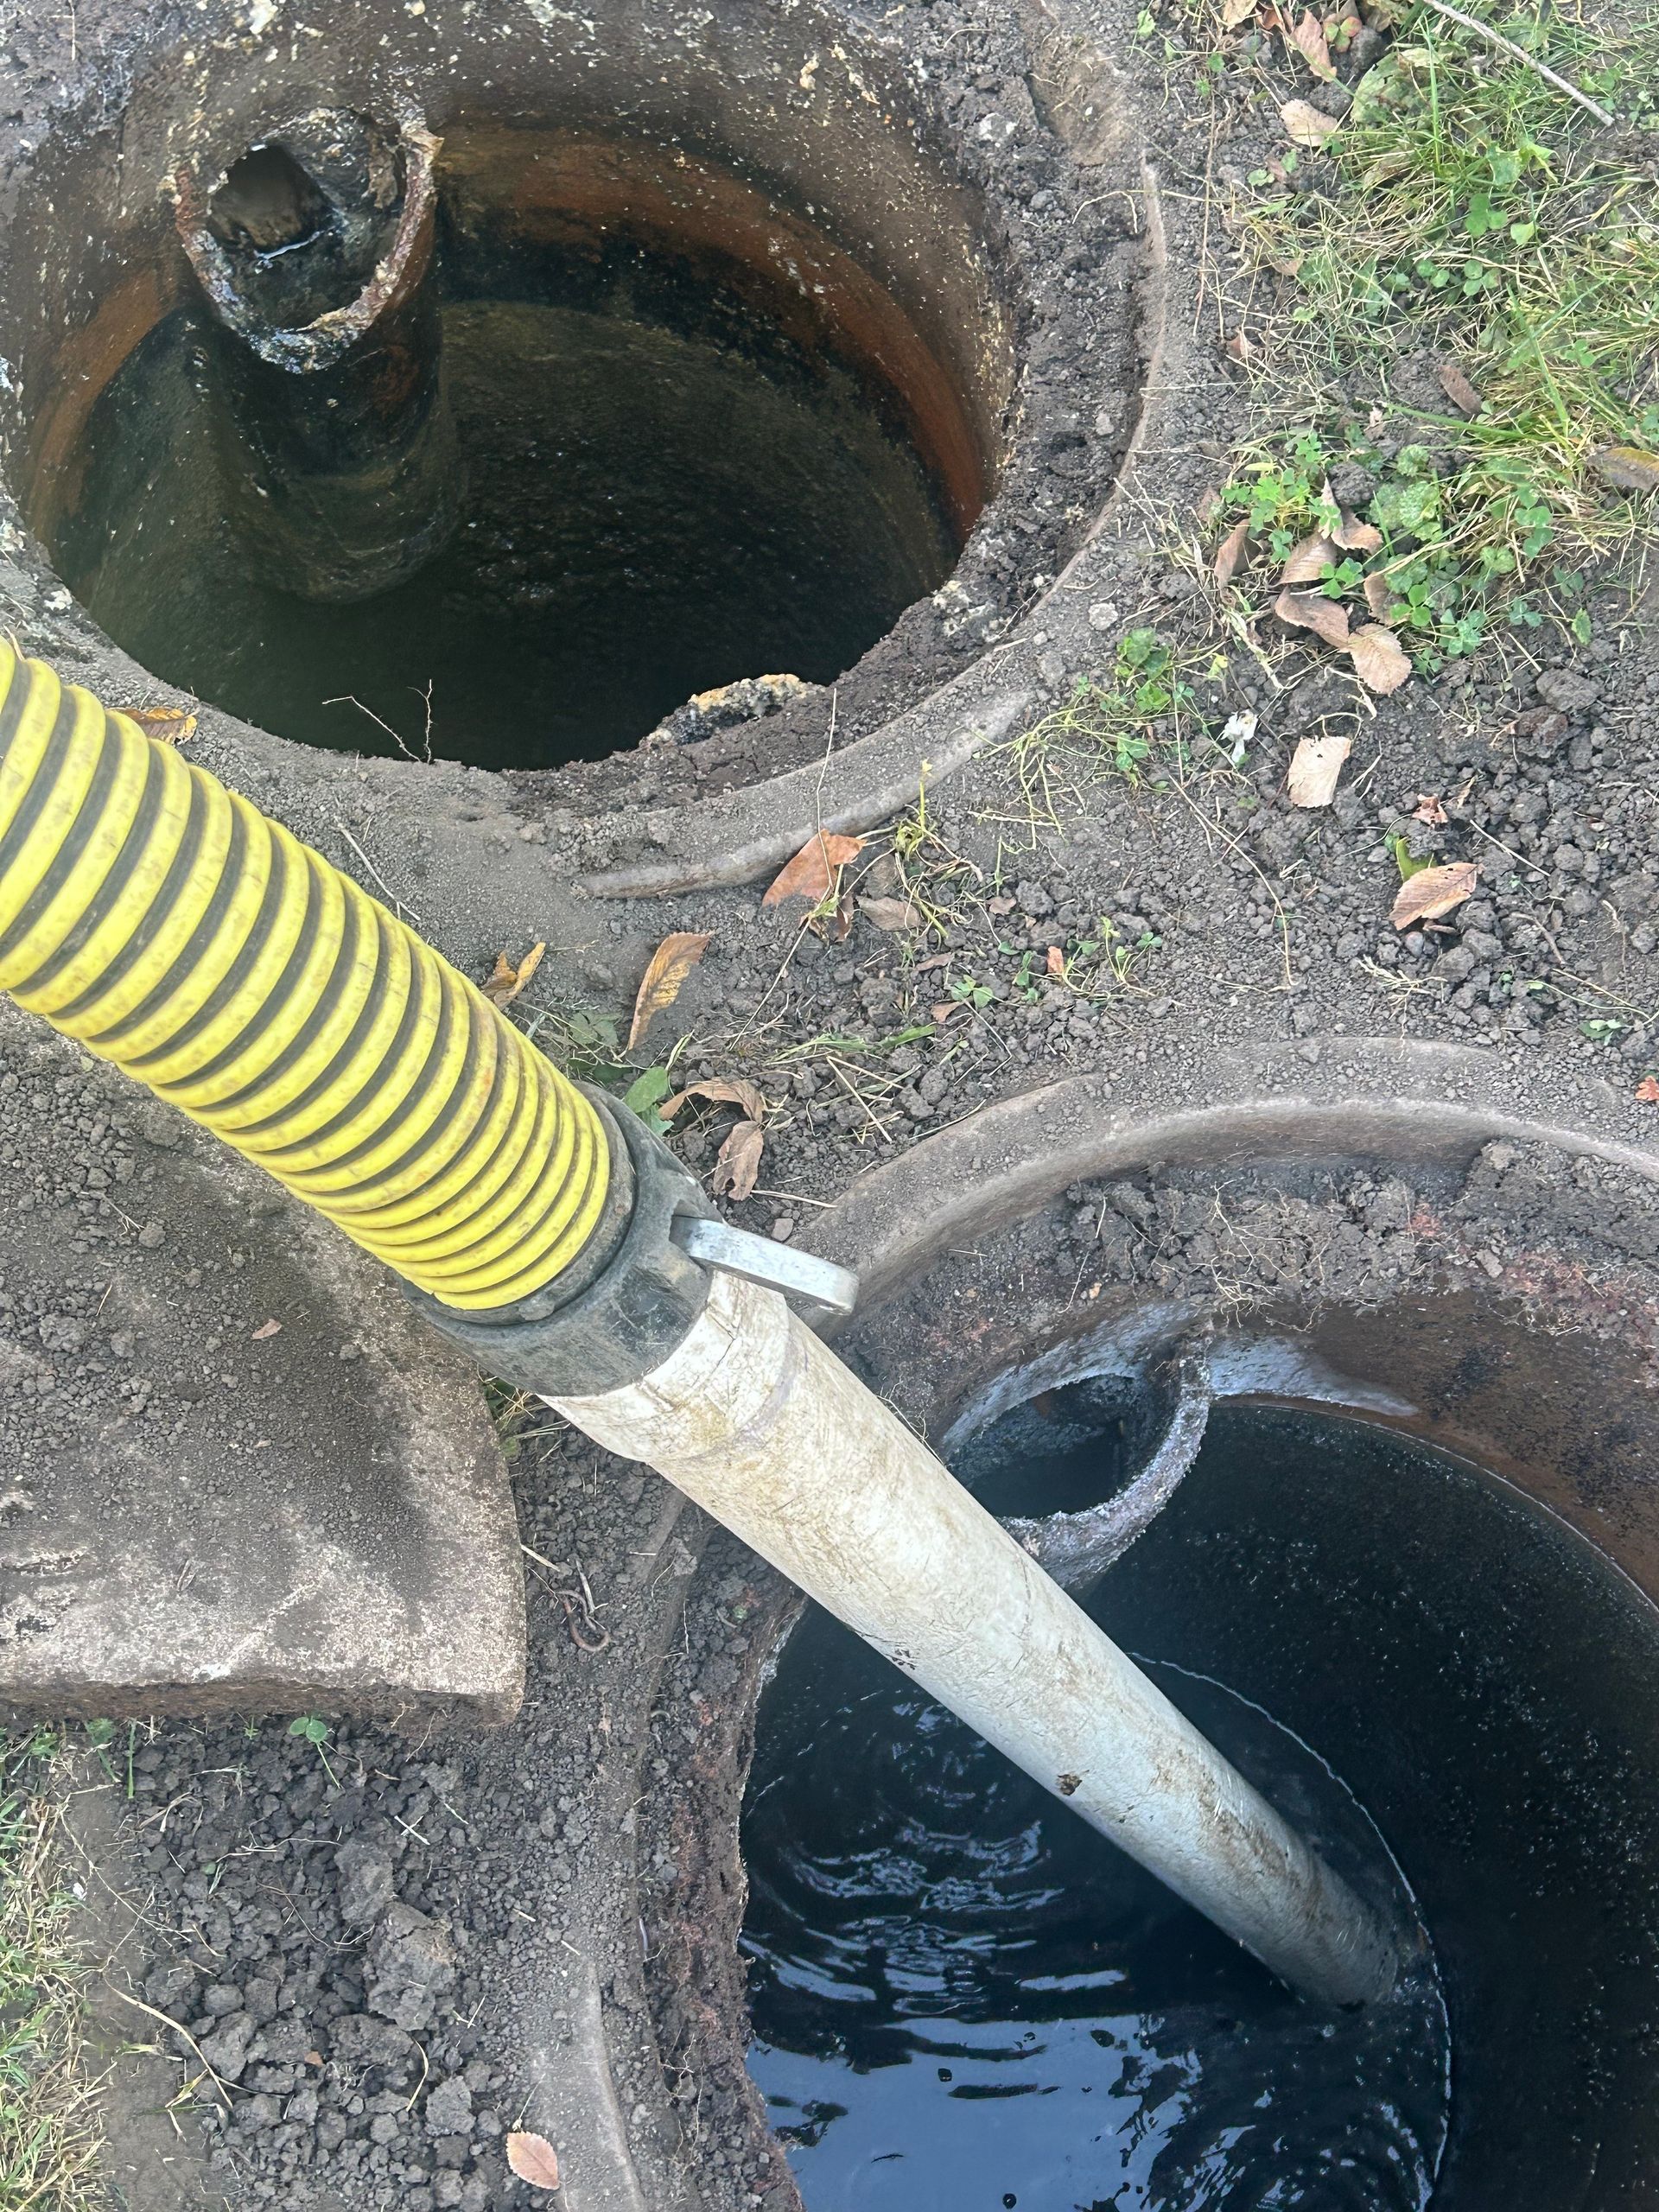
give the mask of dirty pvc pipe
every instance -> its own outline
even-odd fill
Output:
[[[800,1321],[775,1291],[719,1274],[701,1316],[670,1356],[634,1385],[589,1397],[551,1396],[545,1402],[616,1455],[652,1466],[1033,1777],[1304,1994],[1339,2006],[1382,1998],[1402,1967],[1400,1942],[880,1400]]]
[[[653,1466],[1297,1989],[1338,2005],[1381,1998],[1398,1977],[1400,1942],[910,1433],[766,1286],[696,1262],[675,1243],[675,1223],[708,1210],[699,1186],[662,1144],[573,1085],[465,978],[322,857],[171,747],[0,639],[0,989],[232,1145],[404,1277],[439,1325],[618,1454]]]

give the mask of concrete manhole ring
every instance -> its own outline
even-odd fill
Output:
[[[996,97],[956,81],[916,16],[874,34],[833,10],[739,11],[713,40],[693,37],[671,9],[570,16],[532,4],[499,27],[467,6],[371,7],[316,21],[262,3],[214,7],[182,31],[155,16],[111,35],[85,21],[70,85],[39,84],[11,124],[13,213],[0,270],[0,403],[10,593],[28,642],[113,697],[155,698],[158,677],[202,694],[201,756],[253,794],[278,791],[295,824],[336,843],[340,792],[367,797],[384,827],[445,817],[446,867],[500,821],[558,850],[562,873],[605,896],[743,882],[777,865],[813,827],[867,829],[916,795],[1029,715],[1061,635],[1087,634],[1087,603],[1071,572],[1166,408],[1167,330],[1177,326],[1157,186],[1120,80],[1080,16],[1039,6],[995,31],[1015,69]],[[503,250],[589,264],[607,237],[634,225],[638,255],[726,272],[719,282],[798,328],[788,342],[849,363],[917,450],[956,539],[945,574],[838,682],[826,664],[799,698],[746,689],[674,724],[625,771],[535,769],[536,744],[506,778],[453,765],[437,701],[437,766],[397,758],[383,728],[343,708],[339,744],[375,756],[348,764],[270,734],[286,712],[274,660],[251,677],[251,634],[269,613],[226,590],[225,522],[204,569],[186,448],[167,442],[201,365],[177,330],[196,311],[172,215],[177,190],[203,195],[270,120],[314,105],[324,86],[331,112],[420,118],[437,140],[438,237],[462,292],[486,286]],[[168,349],[159,429],[137,405],[133,365]],[[213,708],[257,700],[264,685],[274,719],[263,728]],[[497,562],[492,590],[538,588]],[[403,639],[417,691],[423,640]],[[327,622],[308,640],[327,662]],[[740,664],[714,680],[767,674]]]
[[[1162,1346],[1206,1329],[1217,1403],[1339,1407],[1367,1423],[1425,1438],[1487,1470],[1581,1534],[1651,1598],[1659,1592],[1659,1538],[1650,1476],[1659,1440],[1659,1155],[1593,1137],[1594,1099],[1556,1100],[1553,1116],[1467,1103],[1476,1055],[1350,1044],[1316,1084],[1304,1060],[1217,1067],[1203,1109],[1161,1116],[1081,1080],[986,1109],[855,1183],[817,1226],[819,1248],[867,1268],[868,1299],[837,1341],[857,1370],[963,1465],[1011,1410],[1102,1372],[1144,1382]],[[799,1595],[716,1530],[686,1599],[689,1627],[668,1660],[655,1751],[691,1762],[693,1775],[653,1789],[640,1811],[639,1894],[658,1957],[644,1974],[671,2092],[692,2082],[713,2207],[745,2203],[742,2183],[798,2202],[742,2055],[749,2030],[736,1939],[746,1894],[736,1819],[754,1742],[755,1703],[801,1607]],[[1489,2070],[1468,2096],[1448,2176],[1481,2202],[1512,2135]],[[1607,2154],[1636,2172],[1647,2152],[1605,2109]],[[1243,1208],[1238,1235],[1210,1233]],[[690,1699],[700,1725],[677,1725]]]

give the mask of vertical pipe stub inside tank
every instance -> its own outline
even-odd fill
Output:
[[[370,598],[414,574],[442,546],[458,521],[461,488],[460,461],[442,378],[441,322],[431,279],[435,220],[435,138],[413,120],[394,130],[349,111],[315,109],[265,130],[206,188],[189,168],[176,176],[178,233],[209,310],[224,491],[272,582],[303,599],[339,602]]]

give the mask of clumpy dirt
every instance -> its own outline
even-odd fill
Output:
[[[191,2110],[206,2136],[200,2179],[213,2203],[295,2212],[482,2211],[546,2202],[507,2172],[503,2139],[519,2125],[559,2134],[545,2084],[566,2052],[594,2036],[589,2008],[601,1982],[614,2045],[612,2076],[638,2131],[633,2156],[664,2206],[677,2202],[678,2144],[651,2139],[654,2060],[639,1980],[643,1953],[626,1844],[645,1783],[641,1761],[658,1663],[704,1538],[700,1518],[654,1477],[616,1467],[548,1416],[517,1418],[512,1446],[528,1574],[530,1672],[523,1712],[509,1729],[476,1732],[338,1724],[315,1742],[279,1721],[122,1731],[102,1794],[124,1842],[100,1858],[130,1916],[122,1959],[136,1993],[184,2032],[161,2040],[184,2056]]]

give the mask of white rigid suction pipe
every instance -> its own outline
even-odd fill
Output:
[[[639,1382],[593,1397],[549,1397],[546,1402],[611,1452],[655,1468],[1030,1774],[1306,1996],[1339,2006],[1382,1998],[1402,1969],[1402,1943],[895,1416],[791,1312],[777,1291],[716,1271],[703,1312],[673,1351]]]

